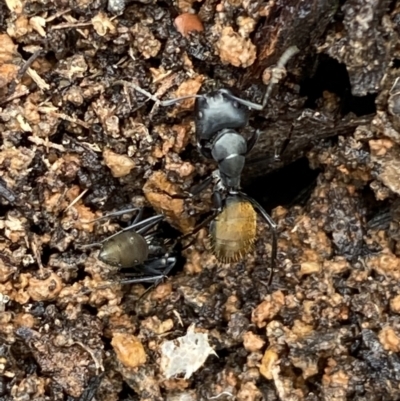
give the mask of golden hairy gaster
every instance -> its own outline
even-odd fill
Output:
[[[247,254],[253,250],[256,233],[257,215],[251,203],[245,199],[234,196],[228,198],[225,206],[222,211],[211,224],[210,229],[211,243],[214,254],[220,262],[226,263],[237,262]]]

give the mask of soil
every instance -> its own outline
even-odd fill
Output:
[[[155,1],[87,0],[7,0],[0,3],[0,401],[113,401],[280,400],[285,401],[400,400],[400,105],[399,2],[384,0],[196,0]],[[267,209],[277,224],[278,252],[272,284],[268,286],[272,238],[269,226],[258,215],[255,247],[239,263],[221,264],[213,255],[206,226],[193,238],[178,241],[208,216],[212,206],[212,187],[191,198],[182,196],[213,173],[216,163],[201,156],[196,145],[194,98],[165,107],[132,88],[134,84],[163,100],[205,93],[221,88],[233,88],[241,98],[260,104],[279,57],[292,45],[301,50],[286,64],[286,75],[274,87],[266,109],[251,112],[249,124],[239,132],[248,138],[260,129],[260,140],[247,158],[242,180],[243,190]],[[178,261],[170,276],[154,288],[147,283],[122,284],[127,272],[98,259],[99,247],[89,246],[128,226],[138,212],[93,222],[107,213],[143,207],[145,219],[161,212],[166,217],[150,240],[155,259],[172,254]]]

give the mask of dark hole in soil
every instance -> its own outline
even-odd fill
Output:
[[[392,206],[393,199],[389,198],[382,201],[381,200],[377,200],[375,194],[369,185],[363,188],[362,192],[364,203],[367,207],[367,213],[366,217],[369,226],[376,227],[381,227],[388,230],[391,219],[390,210],[391,204]]]
[[[0,215],[1,217],[6,216],[6,214],[10,211],[14,209],[14,206],[9,204],[1,204],[0,202]]]
[[[278,170],[273,171],[265,176],[257,178],[248,186],[244,188],[244,192],[253,197],[266,209],[270,210],[278,206],[290,206],[294,204],[304,204],[308,199],[316,183],[316,179],[320,171],[310,169],[307,158],[302,158]]]
[[[51,256],[54,252],[47,243],[46,245],[43,245],[42,250],[41,259],[41,263],[42,261],[43,265],[47,265]]]
[[[345,65],[340,63],[336,60],[326,55],[320,55],[318,59],[318,64],[312,76],[304,80],[301,86],[300,94],[308,98],[305,107],[313,109],[317,107],[317,100],[321,98],[324,91],[328,91],[339,96],[341,100],[341,114],[345,115],[352,112],[359,116],[370,114],[376,112],[375,102],[376,94],[371,94],[361,97],[351,95],[351,87],[348,73]]]
[[[122,390],[119,395],[119,399],[125,401],[134,401],[139,400],[139,397],[137,395],[124,381]]]
[[[394,60],[393,58],[392,65],[395,70],[396,69],[400,68],[400,59],[396,58]]]

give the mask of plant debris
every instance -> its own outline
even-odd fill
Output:
[[[208,343],[208,333],[196,333],[194,327],[190,326],[188,329],[187,334],[174,340],[164,342],[161,346],[161,359],[160,366],[164,376],[168,379],[176,376],[180,374],[184,374],[184,379],[189,379],[204,363],[209,355],[215,353]]]

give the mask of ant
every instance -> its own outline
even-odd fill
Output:
[[[106,238],[100,242],[86,245],[79,247],[82,249],[97,246],[101,247],[98,257],[103,262],[121,269],[124,274],[133,277],[119,282],[122,284],[130,284],[146,282],[154,284],[156,286],[168,275],[175,265],[177,261],[177,257],[173,256],[176,243],[167,248],[169,240],[164,240],[159,237],[156,229],[158,224],[164,219],[164,215],[160,214],[142,220],[143,212],[143,208],[132,208],[108,214],[92,221],[97,222],[109,218],[132,212],[139,210],[139,211],[131,225]]]
[[[292,57],[300,51],[294,45],[285,51],[272,71],[272,76],[261,104],[256,103],[237,97],[228,89],[219,89],[208,94],[188,96],[162,101],[145,90],[134,84],[127,83],[135,90],[143,94],[161,106],[170,106],[176,103],[189,98],[196,98],[194,116],[197,147],[202,156],[217,162],[218,168],[211,176],[185,194],[172,196],[184,198],[195,196],[214,182],[213,199],[213,213],[190,232],[180,238],[181,240],[196,233],[203,227],[210,223],[210,233],[213,251],[218,260],[224,263],[236,262],[253,249],[256,236],[256,209],[271,228],[272,237],[271,266],[268,286],[272,281],[277,253],[277,225],[260,204],[254,199],[240,191],[240,181],[245,162],[245,157],[254,147],[261,133],[257,131],[247,140],[235,130],[243,128],[248,124],[250,109],[263,110],[266,106],[274,85],[281,79],[285,71],[285,66]]]

